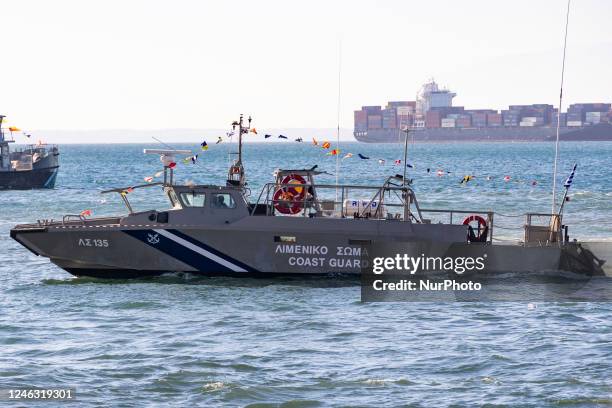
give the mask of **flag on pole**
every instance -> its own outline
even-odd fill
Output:
[[[564,184],[564,186],[567,190],[570,187],[573,181],[577,167],[577,164],[574,164],[574,166],[570,175],[566,180]]]

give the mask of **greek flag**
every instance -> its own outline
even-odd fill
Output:
[[[566,180],[564,184],[565,189],[569,189],[573,181],[577,166],[577,164],[575,164],[572,171],[570,175]]]

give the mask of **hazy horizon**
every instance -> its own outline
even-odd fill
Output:
[[[341,96],[340,127],[352,130],[354,111],[364,105],[383,105],[390,100],[413,100],[420,86],[432,77],[458,94],[453,104],[473,108],[505,109],[510,104],[547,103],[557,105],[558,100],[566,1],[549,0],[536,2],[521,0],[507,4],[476,0],[464,2],[441,0],[426,2],[392,0],[381,3],[363,1],[313,2],[298,5],[279,1],[239,2],[226,3],[189,0],[177,2],[136,0],[97,2],[25,0],[3,4],[0,31],[3,40],[3,86],[0,96],[0,114],[7,115],[7,124],[33,133],[33,139],[42,138],[53,132],[117,131],[136,132],[140,129],[155,132],[165,129],[227,130],[240,113],[253,116],[257,129],[333,129],[337,128],[338,64],[341,55]],[[606,69],[612,65],[612,1],[585,0],[571,4],[564,96],[564,105],[580,102],[612,102],[612,77]],[[84,143],[76,133],[68,142]]]
[[[220,135],[223,139],[222,143],[237,142],[237,136],[230,138],[225,134],[230,130],[218,128],[220,129],[79,129],[71,130],[51,129],[31,130],[32,138],[23,137],[20,133],[15,133],[14,138],[17,144],[36,143],[40,140],[50,144],[92,144],[115,143],[158,144],[154,137],[166,143],[195,143],[199,144],[205,140],[210,146],[215,144]],[[325,141],[335,142],[337,129],[327,128],[286,128],[282,129],[259,129],[257,135],[250,133],[242,137],[244,143],[260,142],[271,143],[295,143],[295,138],[302,138],[304,143],[311,143],[313,138],[320,142]],[[350,128],[340,128],[340,141],[355,141]],[[287,137],[287,139],[278,139],[281,134]],[[265,138],[265,133],[273,135],[269,138]],[[6,136],[10,138],[10,132],[6,132]]]

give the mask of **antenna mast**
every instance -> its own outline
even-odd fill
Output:
[[[2,123],[5,116],[4,115],[0,115],[0,142],[3,142],[4,140],[4,134],[2,128]]]
[[[560,119],[561,115],[563,91],[564,77],[565,64],[566,54],[567,38],[569,18],[570,6],[571,0],[568,0],[567,7],[565,30],[562,65],[560,90],[557,123],[556,133],[555,152],[554,163],[553,178],[552,201],[552,209],[551,214],[556,214],[556,186],[557,170],[559,151],[560,127]]]
[[[232,122],[232,130],[235,131],[238,127],[238,159],[231,165],[228,173],[227,184],[229,186],[237,186],[241,187],[246,184],[244,168],[242,162],[242,138],[243,134],[249,134],[252,119],[249,115],[248,120],[248,126],[244,126],[244,121],[243,114],[240,114],[239,120]]]
[[[403,166],[404,164],[403,173],[403,186],[407,185],[406,184],[407,163],[407,156],[408,142],[409,128],[406,124],[406,127],[403,129],[405,133],[404,150],[404,161]]]
[[[339,150],[340,142],[340,120],[341,98],[341,72],[342,50],[342,44],[341,39],[339,39],[338,48],[338,84],[337,107],[337,123],[336,146],[337,150],[336,159],[336,194],[335,201],[338,202],[339,171],[340,173],[340,148]]]

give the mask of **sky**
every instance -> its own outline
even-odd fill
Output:
[[[558,103],[566,2],[562,0],[514,1],[410,1],[406,0],[366,1],[200,1],[196,0],[144,1],[0,0],[1,73],[0,110],[11,123],[27,129],[84,130],[124,129],[139,130],[176,129],[225,129],[240,113],[251,114],[258,128],[336,128],[338,120],[338,92],[340,88],[340,127],[352,129],[353,111],[363,105],[383,105],[389,100],[413,100],[420,86],[431,78],[457,93],[454,104],[474,108],[504,109],[510,104]],[[571,6],[565,84],[565,103],[596,101],[612,102],[612,0],[574,0]]]

